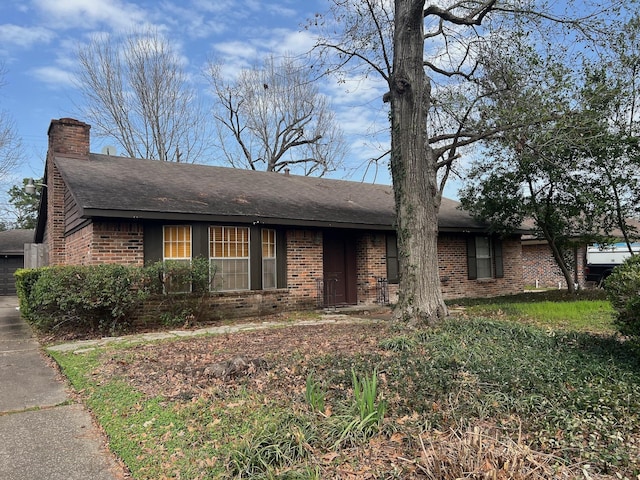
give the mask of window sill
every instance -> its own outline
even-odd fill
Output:
[[[494,278],[480,278],[475,280],[478,283],[496,283],[498,279]]]

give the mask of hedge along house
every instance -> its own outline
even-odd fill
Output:
[[[345,181],[191,164],[181,164],[90,153],[89,125],[70,118],[51,121],[43,191],[35,240],[44,245],[49,265],[116,263],[139,265],[165,260],[188,261],[197,257],[208,258],[215,270],[211,306],[242,315],[321,306],[386,303],[397,294],[398,262],[394,224],[394,201],[391,187]],[[484,226],[477,223],[453,201],[444,198],[439,221],[440,239],[438,250],[441,282],[445,297],[488,296],[522,291],[522,264],[520,235],[502,239],[488,235]]]

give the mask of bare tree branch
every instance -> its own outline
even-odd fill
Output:
[[[279,171],[287,167],[295,167],[304,174],[323,174],[336,168],[343,158],[345,146],[342,135],[337,127],[327,98],[322,95],[306,71],[291,58],[285,58],[278,62],[271,56],[266,59],[262,66],[242,71],[235,80],[223,80],[220,66],[209,64],[208,74],[217,102],[214,117],[218,122],[221,149],[231,165],[259,170],[262,162],[266,171]]]
[[[154,30],[142,30],[119,38],[103,35],[96,36],[86,45],[80,46],[77,51],[78,65],[77,82],[84,101],[80,109],[93,126],[97,135],[116,141],[128,156],[180,162],[194,162],[202,159],[202,155],[209,145],[208,125],[194,91],[189,86],[179,58],[167,39]]]

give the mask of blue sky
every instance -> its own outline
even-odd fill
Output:
[[[158,28],[173,44],[185,60],[186,69],[196,84],[207,85],[200,74],[207,60],[213,56],[224,60],[229,68],[240,68],[255,64],[269,53],[302,53],[308,51],[314,40],[311,33],[302,28],[305,20],[329,7],[325,0],[68,0],[25,0],[20,2],[7,0],[0,4],[0,59],[6,71],[5,84],[0,90],[0,107],[14,120],[18,133],[23,139],[26,161],[9,181],[9,186],[26,177],[38,177],[42,175],[47,143],[47,130],[51,119],[71,117],[83,120],[78,112],[79,97],[73,80],[76,47],[97,32],[115,33],[148,26]],[[385,87],[375,79],[364,80],[360,79],[338,84],[334,79],[324,79],[321,90],[330,97],[339,122],[351,146],[344,169],[330,176],[362,181],[366,170],[359,167],[369,158],[377,156],[382,152],[371,132],[386,130],[387,114],[381,99]],[[378,183],[390,183],[387,167],[383,165],[374,180]],[[92,137],[92,151],[99,152],[102,146],[115,143]],[[373,173],[370,169],[365,180],[374,181]],[[381,136],[382,148],[387,140],[386,133]],[[216,164],[217,159],[213,158],[204,163]],[[1,186],[2,193],[9,187]]]

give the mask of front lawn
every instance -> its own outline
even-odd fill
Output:
[[[599,327],[592,332],[576,331],[573,321],[538,325],[535,314],[523,313],[524,322],[513,321],[520,313],[508,312],[483,301],[485,312],[474,312],[472,302],[466,302],[465,314],[451,318],[435,329],[409,330],[386,323],[292,326],[275,329],[131,346],[115,346],[76,354],[51,352],[104,428],[113,451],[125,462],[136,479],[262,478],[266,479],[469,478],[636,478],[640,471],[640,352],[637,345]],[[264,361],[239,376],[216,375],[215,366],[237,356]],[[602,306],[594,300],[573,300],[587,303],[579,316],[600,315]],[[377,388],[377,396],[359,397],[354,391],[354,376],[358,387]],[[543,312],[555,310],[554,303],[544,306]],[[552,301],[537,293],[537,301]]]
[[[614,311],[603,290],[585,290],[571,294],[564,290],[550,290],[489,299],[470,299],[452,302],[454,309],[458,305],[464,306],[464,313],[470,317],[484,317],[501,318],[522,323],[530,323],[547,328],[595,333],[615,334],[616,328],[613,321],[614,317]]]

